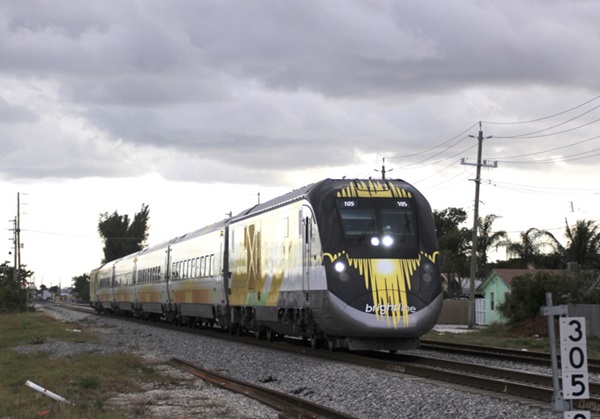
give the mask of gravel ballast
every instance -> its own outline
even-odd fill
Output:
[[[431,382],[424,379],[373,369],[325,361],[306,356],[293,354],[158,328],[152,326],[121,321],[117,318],[95,316],[71,311],[51,304],[40,308],[65,321],[77,322],[83,327],[93,328],[103,340],[101,344],[91,344],[58,342],[20,347],[19,350],[46,350],[53,356],[62,356],[81,351],[90,351],[99,353],[119,351],[133,353],[153,362],[165,363],[174,356],[206,368],[253,383],[293,394],[361,418],[563,418],[563,413],[552,413],[550,404],[518,401],[512,398],[497,397],[448,385]],[[145,393],[120,395],[109,402],[126,406],[133,404],[145,405],[149,411],[144,417],[182,417],[277,418],[278,412],[257,402],[197,380],[189,380],[192,376],[165,365],[164,372],[182,377],[182,385],[171,388],[148,388]]]

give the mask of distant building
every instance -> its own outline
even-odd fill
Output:
[[[503,316],[498,309],[498,306],[506,301],[506,296],[511,292],[512,282],[515,277],[522,276],[528,274],[533,276],[537,273],[541,272],[554,273],[560,273],[565,271],[560,270],[542,269],[493,269],[485,278],[476,291],[483,296],[483,307],[480,307],[483,315],[482,323],[477,324],[507,323],[508,319]]]

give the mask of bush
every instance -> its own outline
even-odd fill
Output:
[[[510,323],[518,323],[534,319],[539,315],[541,307],[546,306],[546,293],[551,292],[554,305],[573,303],[586,304],[596,304],[600,302],[600,291],[596,289],[598,285],[598,274],[592,270],[575,274],[562,273],[556,274],[545,272],[537,272],[534,276],[527,274],[514,278],[511,285],[511,293],[507,295],[505,301],[497,307],[503,315],[508,318]]]
[[[26,293],[26,289],[19,286],[10,286],[13,285],[9,283],[7,284],[2,284],[0,287],[0,312],[4,312],[25,311],[27,307],[26,304],[27,297]]]

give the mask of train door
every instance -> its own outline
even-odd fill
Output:
[[[137,262],[138,260],[136,256],[133,261],[134,264],[133,267],[131,285],[133,291],[132,292],[132,300],[134,304],[134,310],[135,308],[136,310],[139,299],[138,301],[138,295],[139,289],[137,284],[138,282],[138,273]]]
[[[93,303],[98,300],[98,285],[99,268],[91,271],[90,276],[90,302]]]
[[[310,282],[310,276],[312,261],[313,224],[313,214],[311,208],[305,205],[301,209],[302,219],[301,224],[302,228],[302,287],[305,303],[309,301]]]
[[[172,286],[171,281],[172,277],[171,248],[170,244],[165,251],[165,268],[164,287],[161,286],[161,290],[160,294],[161,298],[161,303],[166,304],[170,304],[172,300],[171,295],[171,290]]]
[[[229,269],[229,227],[227,226],[220,234],[221,241],[220,244],[220,251],[218,257],[222,258],[220,264],[221,268],[223,291],[223,304],[229,304],[230,286],[230,281],[231,273]]]
[[[115,287],[117,286],[116,281],[116,264],[113,264],[111,272],[111,281],[110,279],[111,287],[111,306],[113,306],[119,303],[116,303],[116,298]]]

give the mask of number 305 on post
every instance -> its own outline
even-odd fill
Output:
[[[586,326],[584,317],[566,317],[560,319],[561,364],[563,387],[563,394],[565,399],[589,399],[589,386],[587,358]]]

